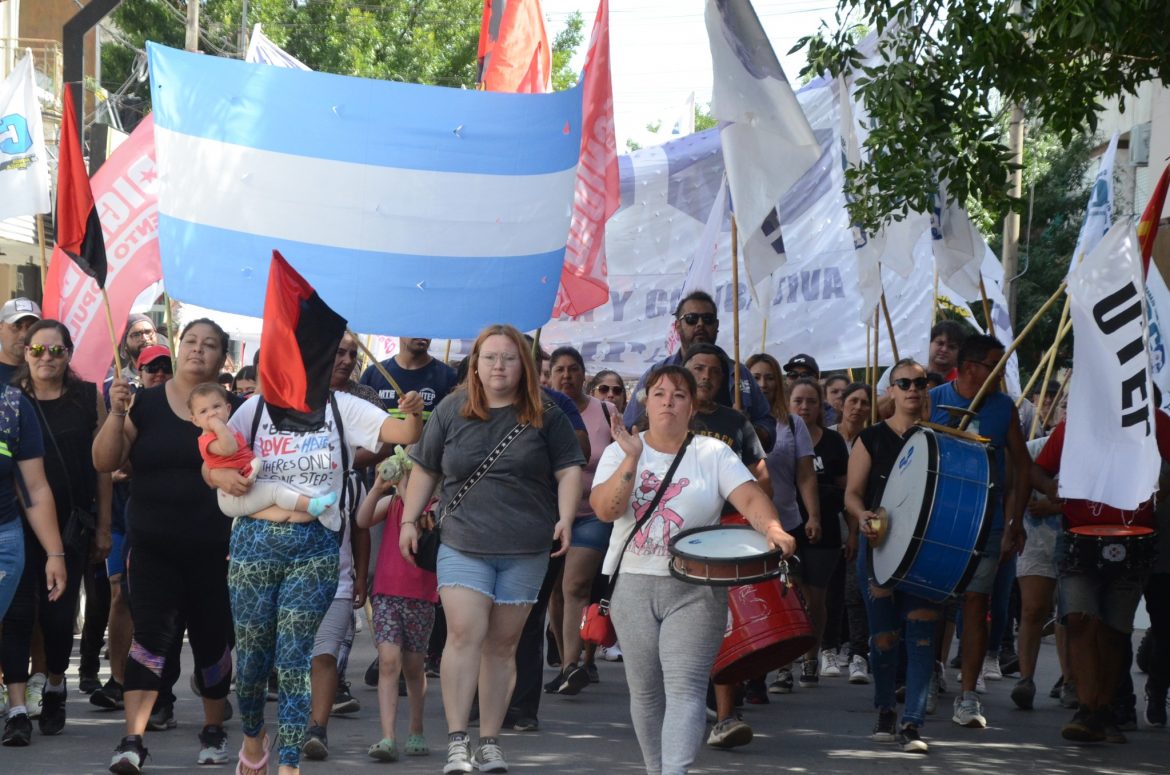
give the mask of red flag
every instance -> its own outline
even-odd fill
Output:
[[[502,92],[543,93],[551,90],[551,52],[539,0],[484,0],[478,55],[480,71],[480,82],[485,90]]]
[[[328,401],[331,378],[338,345],[346,329],[346,321],[323,302],[314,289],[292,268],[278,251],[274,250],[269,270],[260,353],[260,375],[265,402],[271,406],[308,414],[321,410]]]
[[[614,126],[609,39],[608,0],[601,0],[584,64],[583,105],[581,147],[572,215],[560,285],[552,316],[577,316],[609,302],[609,290],[605,257],[605,223],[620,206],[620,182]]]
[[[56,245],[78,264],[84,272],[94,278],[99,288],[104,288],[107,275],[107,265],[104,241],[85,164],[72,97],[72,88],[64,91],[64,103],[59,153],[56,220]]]
[[[96,172],[90,184],[100,217],[108,260],[108,268],[105,285],[118,338],[121,334],[136,297],[163,278],[157,237],[157,176],[155,162],[153,119],[148,115]],[[70,365],[85,381],[102,382],[113,359],[113,347],[102,307],[102,298],[98,284],[58,247],[50,263],[41,306],[46,317],[62,321],[70,330],[75,346]]]
[[[1154,243],[1170,185],[1170,165],[1167,165],[1153,191],[1137,227],[1144,273],[1148,274],[1149,264],[1152,254]]]

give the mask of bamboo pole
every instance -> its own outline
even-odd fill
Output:
[[[363,342],[359,336],[347,327],[346,332],[353,337],[365,356],[369,359],[376,370],[385,378],[400,400],[405,394],[404,392],[388,371],[375,356],[367,345]]]
[[[452,339],[447,339],[445,348],[443,361],[445,364],[449,364],[451,350],[452,348]]]
[[[890,340],[893,357],[895,363],[900,360],[899,353],[893,326],[885,294],[883,289],[880,300],[880,307],[885,320]]]
[[[732,279],[733,297],[733,358],[734,408],[738,411],[742,410],[742,401],[740,379],[740,333],[738,263],[737,228],[736,219],[733,213],[731,220]]]
[[[1017,408],[1021,405],[1043,371],[1050,358],[1053,358],[1056,351],[1051,348],[1043,354],[1027,384],[1024,387],[1016,402]],[[1066,324],[1061,336],[1067,335],[1072,326],[1071,321]]]
[[[981,297],[982,307],[985,318],[985,323],[987,327],[987,333],[992,336],[995,336],[995,330],[991,315],[991,307],[985,286],[983,278],[981,273],[979,284],[979,289]]]
[[[1043,315],[1047,313],[1065,291],[1068,281],[1062,281],[1058,288],[1045,302],[1016,338],[1005,350],[997,365],[991,371],[969,406],[969,413],[962,418],[958,430],[965,430],[971,419],[977,412],[985,396],[998,381],[1011,355],[1018,347],[1021,342],[1035,327]]]
[[[1066,397],[1068,386],[1070,385],[1072,369],[1068,369],[1062,378],[1057,391],[1052,400],[1047,412],[1045,412],[1042,421],[1044,426],[1047,427],[1050,418],[1060,402]]]
[[[40,254],[40,270],[42,295],[47,279],[48,264],[46,250],[44,218],[42,214],[36,214],[36,223]],[[54,310],[52,314],[55,317],[58,313]]]
[[[867,321],[865,325],[866,329],[866,344],[865,353],[866,363],[864,375],[866,384],[873,385],[872,370],[872,329]]]
[[[939,286],[939,273],[936,265],[933,274],[933,290],[932,305],[931,324],[932,328],[938,320],[939,304],[939,296],[938,292]]]
[[[115,379],[122,379],[122,368],[121,357],[119,351],[119,343],[115,328],[110,304],[107,292],[103,286],[101,290],[103,305],[106,315],[109,332],[113,346],[113,357],[115,369]]]
[[[174,341],[174,329],[171,300],[164,284],[164,324],[166,328],[166,332],[167,340],[171,350],[173,361],[177,356],[177,348]]]
[[[879,310],[875,304],[873,324],[873,380],[870,384],[876,386],[879,373],[880,351],[880,327]],[[871,402],[871,425],[877,423],[877,406],[878,402],[875,397]],[[876,397],[876,387],[874,391]]]
[[[1070,298],[1066,297],[1063,307],[1057,334],[1051,347],[1050,355],[1046,369],[1044,379],[1041,385],[1038,405],[1043,405],[1049,383],[1055,364],[1058,349],[1065,333],[1065,327],[1070,309]],[[1033,422],[1028,436],[1029,440],[1034,437],[1040,419],[1038,411],[1033,415]]]

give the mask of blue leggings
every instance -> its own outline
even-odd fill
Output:
[[[244,734],[254,738],[263,730],[268,678],[275,665],[279,682],[277,741],[280,765],[299,767],[300,751],[310,714],[310,663],[315,636],[321,621],[335,595],[339,572],[339,545],[335,534],[316,521],[304,524],[276,523],[244,517],[238,520],[231,537],[231,556],[228,581],[236,634],[237,694]]]

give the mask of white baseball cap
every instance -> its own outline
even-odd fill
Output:
[[[41,309],[37,303],[27,298],[21,297],[8,300],[0,310],[0,323],[13,324],[27,317],[31,317],[38,320],[42,318]]]

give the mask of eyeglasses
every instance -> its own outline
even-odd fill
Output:
[[[149,338],[154,338],[156,335],[156,331],[152,329],[148,330],[138,330],[132,331],[126,336],[127,340],[139,340]]]
[[[69,348],[62,345],[55,345],[47,346],[39,344],[26,346],[26,350],[34,359],[39,359],[47,352],[51,358],[59,358],[63,357],[69,353]]]
[[[143,372],[151,374],[156,374],[160,373],[171,374],[173,373],[172,365],[169,359],[149,363],[141,368]]]
[[[929,383],[927,377],[919,377],[917,378],[900,378],[892,381],[892,385],[904,391],[909,390],[912,386],[920,390],[926,389]]]
[[[480,353],[479,359],[489,364],[494,365],[500,361],[506,366],[511,366],[519,362],[520,359],[518,355],[510,354]]]
[[[601,384],[595,387],[595,392],[606,395],[617,395],[624,394],[625,390],[624,385],[613,386]]]
[[[700,320],[705,325],[714,325],[718,319],[716,313],[688,313],[680,315],[678,319],[691,326],[696,325]]]
[[[993,371],[998,365],[998,363],[990,364],[985,362],[972,360],[968,362],[980,365],[989,370],[989,371]]]
[[[785,374],[786,379],[790,381],[806,378],[811,378],[814,376],[812,372],[802,371],[790,371]]]

